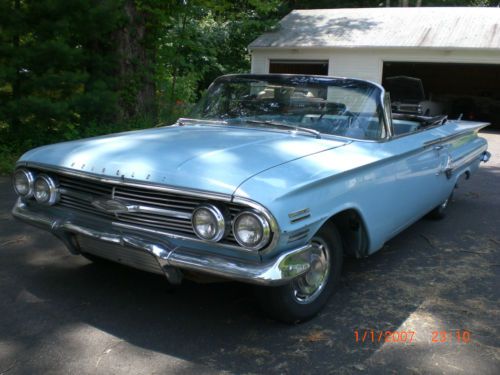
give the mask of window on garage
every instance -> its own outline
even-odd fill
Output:
[[[451,118],[456,118],[461,115],[463,119],[492,122],[492,127],[500,128],[500,65],[449,63],[423,63],[401,62],[384,62],[382,85],[386,84],[389,77],[403,76],[419,78],[422,82],[426,101],[430,101],[430,108],[439,108]]]
[[[301,74],[320,75],[328,75],[328,60],[270,60],[269,71],[271,73]]]

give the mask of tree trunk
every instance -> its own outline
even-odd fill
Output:
[[[15,69],[15,74],[14,78],[12,82],[12,99],[17,106],[21,96],[21,80],[20,71],[21,67],[16,64]],[[9,131],[16,136],[18,136],[22,133],[21,124],[17,110],[12,117],[10,123]],[[12,44],[14,48],[14,53],[19,53],[20,43],[20,35],[16,32],[12,39]],[[13,5],[16,16],[19,16],[21,8],[20,5],[20,0],[15,0]]]
[[[116,32],[116,46],[118,55],[119,63],[117,71],[121,96],[119,105],[120,107],[119,120],[127,120],[136,117],[144,117],[156,119],[156,108],[154,74],[154,54],[148,50],[146,43],[146,15],[138,10],[134,0],[126,0],[124,3],[124,10],[126,18],[126,23],[122,29]]]

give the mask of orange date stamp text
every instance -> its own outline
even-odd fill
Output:
[[[390,330],[381,331],[368,329],[362,330],[354,330],[354,338],[356,343],[389,343],[387,342],[409,344],[413,342],[417,336],[415,331],[409,330],[394,331]],[[432,331],[430,339],[430,343],[451,343],[468,344],[471,340],[471,332],[467,330],[462,330],[436,331]]]

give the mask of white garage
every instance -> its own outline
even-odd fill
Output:
[[[491,121],[500,126],[500,8],[459,7],[451,8],[382,8],[299,10],[295,10],[282,19],[276,30],[262,35],[249,45],[252,58],[252,73],[296,73],[356,77],[384,84],[387,77],[402,76],[421,78],[427,99],[446,102],[447,113],[451,116],[462,114],[465,118]]]

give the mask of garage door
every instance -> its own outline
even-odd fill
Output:
[[[270,60],[269,71],[271,73],[301,74],[322,75],[328,75],[328,60]]]
[[[472,64],[426,63],[384,62],[382,85],[386,84],[388,77],[405,76],[421,78],[426,98],[438,104],[438,108],[443,108],[443,112],[447,113],[450,118],[456,118],[461,115],[465,119],[492,122],[492,127],[500,128],[500,65]]]

